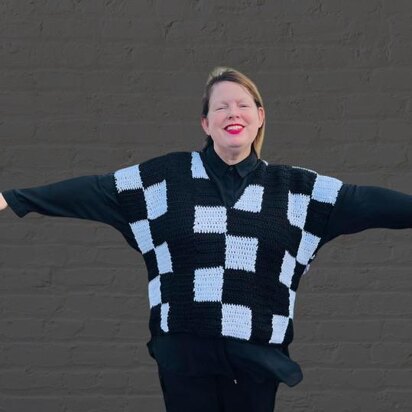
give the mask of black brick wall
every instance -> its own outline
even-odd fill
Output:
[[[381,186],[411,193],[412,174],[411,116],[412,108],[412,2],[392,0],[166,1],[0,0],[0,190],[34,186],[82,175],[104,173],[171,151],[198,149],[205,138],[199,122],[201,93],[209,70],[218,65],[230,65],[250,76],[259,86],[266,107],[266,135],[262,159],[311,168],[350,183]],[[149,338],[146,272],[143,262],[112,227],[93,222],[31,214],[20,220],[8,209],[0,216],[0,412],[103,412],[164,411],[156,365],[147,352],[146,343]],[[295,318],[296,335],[290,355],[302,365],[305,380],[296,387],[279,386],[277,410],[316,412],[367,412],[410,411],[412,403],[411,300],[411,231],[376,229],[336,239],[324,247],[298,291]]]

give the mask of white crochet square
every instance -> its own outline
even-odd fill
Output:
[[[337,198],[338,192],[341,187],[343,183],[342,181],[333,177],[321,175],[317,175],[312,194],[312,198],[320,202],[335,204]]]
[[[167,242],[164,242],[160,245],[155,247],[155,252],[158,268],[158,270],[160,274],[173,272],[172,265],[172,261],[170,253]]]
[[[195,206],[194,227],[194,232],[199,233],[226,233],[227,229],[227,211],[225,207],[217,206]]]
[[[258,246],[258,239],[251,237],[245,237],[229,235],[226,235],[225,262],[225,268],[237,269],[241,269],[247,271],[255,272],[256,259]]]
[[[292,286],[291,285],[292,279],[296,265],[296,259],[286,250],[283,258],[279,280],[285,285],[288,287]]]
[[[148,220],[144,219],[130,224],[133,233],[139,248],[142,253],[146,253],[154,248],[153,240],[151,234],[150,225]]]
[[[303,265],[307,265],[311,257],[314,253],[320,241],[319,237],[312,234],[310,232],[302,231],[302,237],[299,246],[296,258],[299,263]]]
[[[197,152],[192,152],[192,160],[191,165],[192,177],[195,178],[200,178],[209,179],[209,178],[205,169],[201,158],[199,153]]]
[[[160,275],[158,275],[148,283],[149,304],[151,308],[161,303],[161,299],[160,280]]]
[[[245,189],[242,195],[233,207],[237,209],[243,210],[248,212],[252,212],[256,213],[261,211],[263,194],[264,190],[264,187],[260,185],[248,185]]]
[[[135,189],[139,189],[143,187],[140,172],[139,165],[134,165],[128,167],[117,170],[114,174],[115,180],[115,184],[118,192],[120,193],[121,191]]]
[[[310,201],[310,196],[303,194],[294,194],[289,191],[288,195],[288,199],[287,216],[289,221],[291,225],[299,227],[301,229],[303,229],[306,219],[308,206]]]
[[[289,290],[289,318],[293,319],[294,317],[294,310],[295,304],[296,292],[290,289]]]
[[[148,217],[149,220],[153,220],[167,212],[167,191],[166,182],[164,179],[163,181],[152,185],[144,189],[144,194],[147,207]]]
[[[209,302],[215,301],[222,302],[223,282],[223,277],[224,271],[223,267],[219,266],[220,267],[214,267],[197,269],[195,270],[194,287],[194,300],[200,302],[208,301]]]
[[[228,304],[222,304],[222,335],[227,336],[231,336],[244,339],[249,339],[251,335],[252,329],[252,312],[250,308],[242,305]]]
[[[168,320],[169,312],[169,303],[165,303],[161,305],[160,310],[160,325],[162,330],[166,332],[169,332]]]
[[[272,335],[270,339],[269,343],[283,343],[283,342],[289,322],[289,317],[287,317],[280,315],[273,315],[272,320]]]

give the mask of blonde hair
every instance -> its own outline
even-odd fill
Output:
[[[216,67],[209,73],[202,98],[202,110],[201,117],[207,117],[209,109],[209,102],[213,87],[217,83],[223,81],[231,81],[239,84],[246,88],[253,98],[257,107],[263,107],[263,100],[254,82],[247,76],[237,70],[230,67],[220,66]],[[265,120],[262,125],[258,130],[257,134],[252,144],[252,148],[254,149],[258,158],[261,156],[261,151],[264,139],[265,125]],[[213,139],[208,134],[205,139],[204,148],[213,143]]]

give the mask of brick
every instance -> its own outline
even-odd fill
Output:
[[[51,368],[58,367],[67,367],[72,364],[71,357],[71,348],[68,344],[38,343],[29,342],[27,343],[15,343],[2,346],[5,348],[2,356],[6,365],[33,367]]]
[[[79,337],[84,329],[84,325],[85,321],[81,319],[82,320],[60,319],[53,319],[45,322],[44,331],[46,340],[63,340],[63,341]]]
[[[2,341],[5,342],[23,339],[24,340],[29,340],[40,339],[44,338],[43,322],[42,320],[28,319],[17,319],[5,320],[1,319],[0,322],[0,336]]]
[[[114,344],[107,344],[77,343],[70,348],[71,358],[71,364],[76,366],[89,367],[96,367],[99,365],[113,367],[133,367],[137,365],[139,361],[134,357],[135,349],[135,344],[122,344],[118,343]]]

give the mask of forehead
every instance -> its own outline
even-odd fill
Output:
[[[211,102],[227,102],[232,100],[253,99],[253,98],[247,89],[243,86],[237,83],[229,81],[222,81],[215,84],[212,88],[210,99]]]

